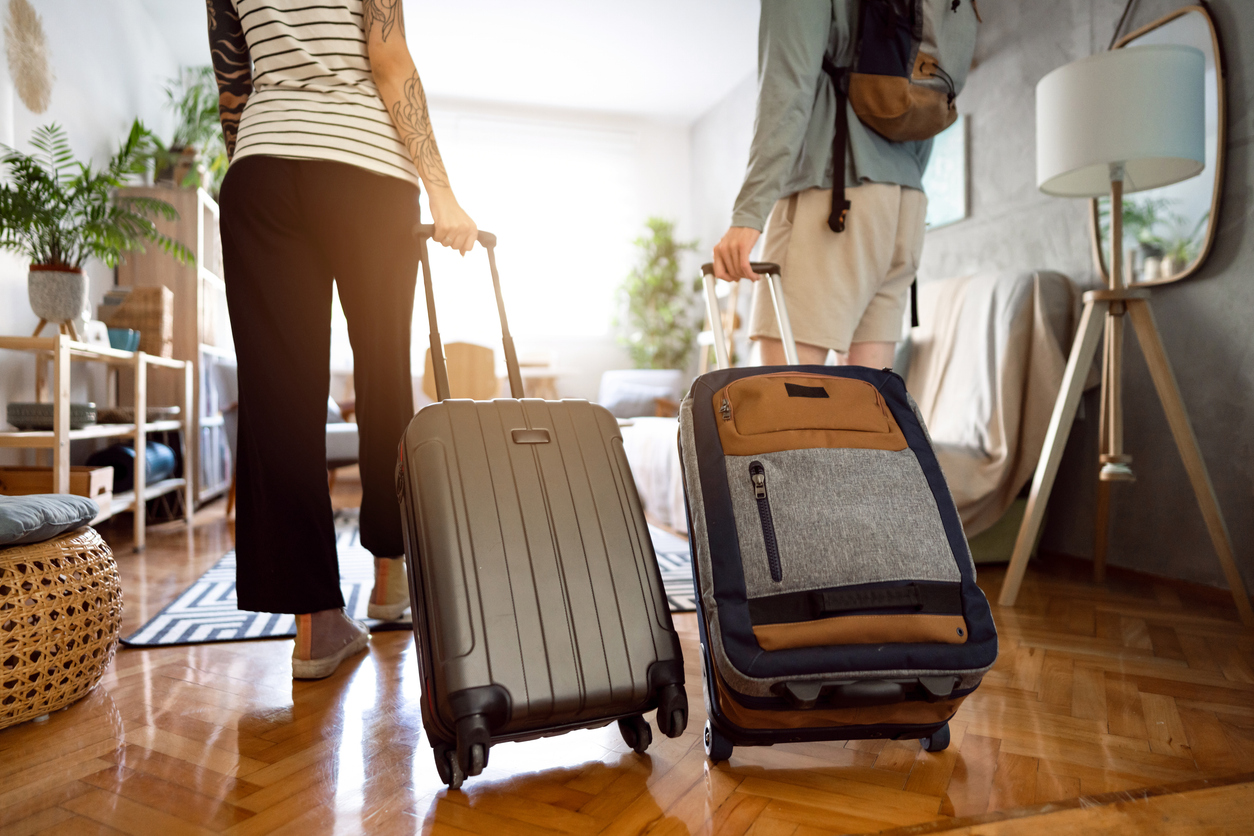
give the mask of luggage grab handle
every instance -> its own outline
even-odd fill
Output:
[[[780,269],[778,264],[767,262],[751,262],[750,266],[755,273],[764,275],[777,317],[787,365],[800,365],[789,317],[780,282]],[[702,265],[702,274],[707,310],[713,334],[717,369],[730,368],[726,339],[715,291],[714,269],[712,262]]]
[[[434,224],[416,224],[413,230],[419,246],[420,261],[424,280],[426,304],[430,328],[430,345],[437,397],[440,402],[450,397],[447,369],[438,330],[431,273],[428,256],[427,239],[433,237],[435,229]],[[515,399],[523,398],[524,394],[520,368],[513,340],[509,330],[494,252],[497,240],[494,234],[480,230],[477,239],[487,252],[502,331],[502,336],[511,395]]]

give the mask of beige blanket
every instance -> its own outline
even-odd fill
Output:
[[[999,519],[1033,475],[1060,386],[1078,313],[1078,289],[1062,274],[1042,271],[1028,274],[978,274],[919,285],[919,326],[912,331],[907,387],[920,406],[968,536],[984,531]]]

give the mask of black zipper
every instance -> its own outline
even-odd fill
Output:
[[[763,465],[757,461],[750,463],[749,472],[758,508],[771,577],[776,582],[782,582],[782,570],[774,524],[767,491],[765,471]]]

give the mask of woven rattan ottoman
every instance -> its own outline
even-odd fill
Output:
[[[87,527],[41,543],[0,549],[0,729],[48,714],[83,698],[98,682],[115,654],[120,628],[122,599],[119,576],[111,550],[94,529]]]

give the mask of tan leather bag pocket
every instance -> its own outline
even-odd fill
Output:
[[[849,100],[856,114],[863,123],[892,142],[929,139],[950,126],[957,119],[957,111],[946,90],[913,82],[936,78],[937,59],[921,51],[917,55],[911,79],[890,75],[851,73],[849,79]]]
[[[851,448],[899,451],[907,446],[904,436],[877,389],[865,381],[792,372],[781,372],[738,379],[714,394],[713,404],[725,455],[748,455],[794,449],[819,448]]]

